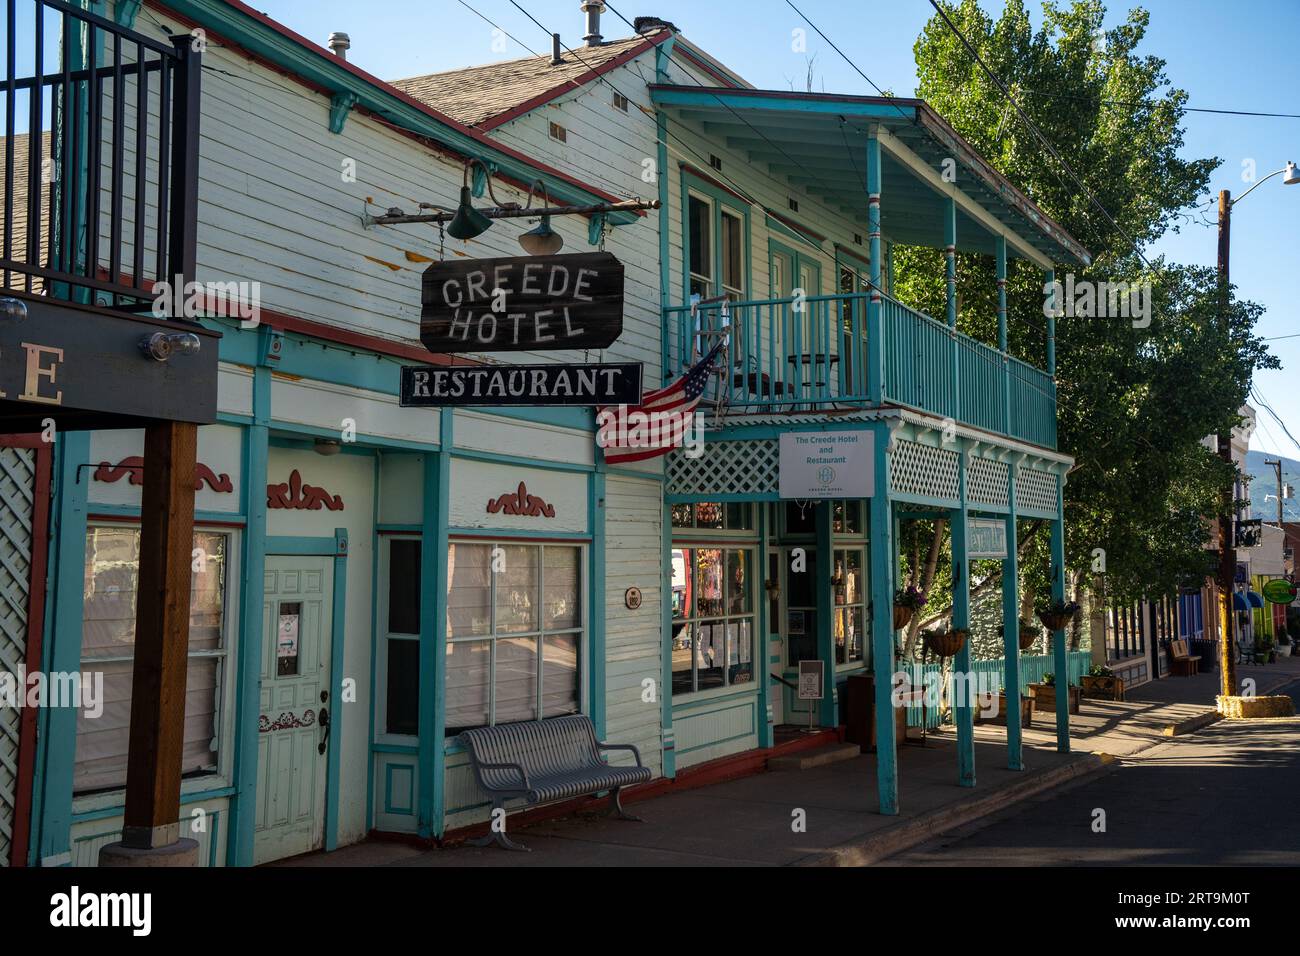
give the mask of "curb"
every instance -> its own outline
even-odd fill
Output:
[[[995,789],[970,802],[964,802],[954,807],[943,808],[888,828],[882,833],[845,843],[797,862],[796,866],[856,867],[870,865],[948,831],[983,818],[1045,791],[1088,776],[1106,773],[1118,766],[1117,757],[1096,751],[1063,766],[1039,773],[1005,787]]]
[[[1162,736],[1171,737],[1188,734],[1204,728],[1223,719],[1223,715],[1214,710],[1206,712],[1164,727],[1162,731]]]

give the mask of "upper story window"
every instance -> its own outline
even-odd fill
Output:
[[[555,122],[549,122],[549,135],[554,139],[561,142],[567,142],[567,131],[565,127]]]
[[[745,298],[747,283],[747,261],[745,249],[746,217],[741,210],[722,201],[691,190],[687,198],[686,242],[689,279],[688,294],[709,298],[724,294],[733,301]]]
[[[713,279],[712,206],[708,201],[692,194],[688,202],[689,288],[690,294],[707,298],[712,295]]]
[[[626,96],[618,92],[614,92],[613,97],[613,105],[618,109],[624,112],[628,112],[629,108],[629,102]]]

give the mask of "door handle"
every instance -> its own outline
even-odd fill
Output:
[[[324,737],[318,745],[318,754],[323,755],[326,753],[328,741],[330,736],[331,722],[329,712],[326,708],[322,707],[319,714],[319,722],[324,732]]]

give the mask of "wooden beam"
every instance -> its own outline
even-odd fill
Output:
[[[146,427],[142,494],[136,628],[123,845],[134,848],[153,849],[175,843],[179,837],[179,803],[188,653],[197,425],[169,421]]]

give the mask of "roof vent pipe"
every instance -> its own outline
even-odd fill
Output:
[[[554,66],[561,65],[563,62],[561,51],[561,34],[557,33],[552,33],[552,55],[550,65]]]
[[[580,7],[586,15],[586,33],[583,38],[585,45],[589,47],[600,46],[603,38],[600,33],[600,17],[605,8],[604,0],[582,0]]]
[[[345,32],[332,32],[329,37],[327,44],[328,48],[337,56],[341,59],[346,60],[348,51],[351,45],[349,35]]]

